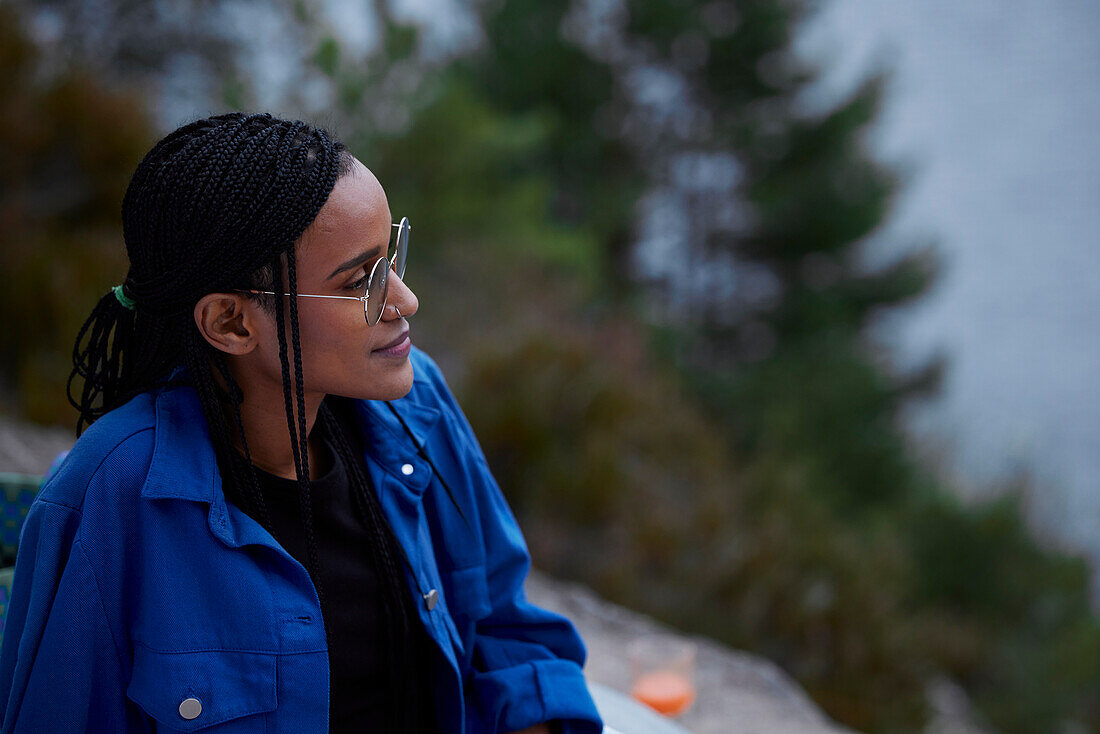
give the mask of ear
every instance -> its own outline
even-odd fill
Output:
[[[212,293],[200,298],[194,309],[194,320],[201,334],[214,347],[228,354],[241,355],[252,351],[257,346],[257,335],[255,322],[257,305],[240,294],[222,293]]]

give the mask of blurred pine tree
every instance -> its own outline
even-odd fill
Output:
[[[663,177],[674,181],[682,167],[731,153],[737,181],[728,194],[742,205],[739,219],[724,227],[718,212],[730,203],[680,182],[687,224],[681,255],[692,263],[669,274],[665,287],[684,308],[664,321],[668,349],[687,370],[708,407],[738,436],[742,451],[784,450],[816,463],[828,479],[815,489],[840,509],[865,508],[901,497],[909,490],[896,414],[905,402],[935,390],[945,364],[941,357],[910,373],[895,373],[889,356],[869,341],[869,325],[885,310],[911,301],[925,292],[940,268],[932,247],[912,250],[888,267],[872,271],[862,263],[863,245],[880,229],[900,186],[897,174],[874,159],[864,145],[864,136],[879,108],[886,78],[877,73],[829,111],[810,114],[800,100],[817,75],[790,48],[810,3],[753,0],[699,4],[670,0],[638,0],[628,3],[626,33],[651,50],[651,57],[683,81],[685,105],[706,122],[676,140],[655,139],[646,149],[666,160]],[[703,272],[734,287],[706,289]],[[765,297],[752,298],[753,282],[767,286]]]
[[[547,126],[545,143],[534,154],[515,159],[513,165],[522,170],[537,172],[548,179],[552,188],[547,211],[553,220],[565,226],[585,228],[597,239],[600,268],[596,298],[618,298],[628,286],[626,263],[633,238],[633,209],[646,184],[638,160],[616,129],[614,119],[623,103],[614,68],[596,58],[564,33],[575,7],[569,0],[511,0],[503,4],[486,6],[483,18],[486,40],[475,55],[458,61],[458,70],[499,114],[514,116],[537,115]]]

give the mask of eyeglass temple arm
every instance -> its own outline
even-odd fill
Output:
[[[308,294],[297,293],[297,297],[321,298],[364,301],[369,299],[369,294],[361,297],[341,296],[330,295]],[[249,290],[240,290],[239,292],[254,294],[292,296],[288,293],[279,294],[269,291]]]

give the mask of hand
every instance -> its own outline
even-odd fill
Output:
[[[525,729],[523,730],[510,733],[511,734],[552,734],[552,732],[549,723],[543,723]]]

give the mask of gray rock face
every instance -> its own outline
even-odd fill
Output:
[[[41,475],[48,469],[52,461],[60,452],[70,449],[75,441],[75,431],[56,427],[49,428],[16,421],[6,417],[0,417],[0,472],[8,472]]]
[[[696,664],[697,699],[691,708],[677,719],[678,723],[695,734],[837,734],[850,731],[827,718],[790,677],[771,662],[700,637],[690,637],[697,647]],[[624,692],[629,691],[630,672],[626,649],[631,640],[648,635],[684,636],[641,614],[605,601],[583,586],[561,582],[535,571],[529,577],[526,589],[530,600],[537,605],[559,612],[573,620],[589,648],[585,674],[590,681]]]

